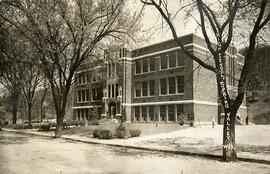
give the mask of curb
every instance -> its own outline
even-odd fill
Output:
[[[115,144],[103,142],[97,142],[89,140],[84,140],[78,139],[62,136],[61,138],[66,140],[73,141],[90,144],[98,144],[106,146],[115,147],[120,147],[138,150],[152,151],[157,152],[172,154],[189,156],[196,157],[211,159],[216,160],[221,160],[221,155],[208,154],[204,153],[200,153],[184,151],[163,149],[158,148],[144,147],[140,146],[128,145]],[[253,163],[266,164],[270,165],[270,160],[256,159],[241,157],[237,157],[237,161]],[[49,135],[41,134],[30,132],[24,132],[15,130],[7,129],[2,129],[2,131],[17,133],[21,134],[32,135],[36,136],[53,138],[53,136]]]

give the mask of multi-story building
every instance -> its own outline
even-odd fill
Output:
[[[134,122],[151,122],[155,121],[164,122],[176,122],[179,115],[194,118],[195,122],[210,122],[213,118],[217,121],[222,121],[222,108],[219,101],[216,82],[216,78],[214,73],[201,67],[194,61],[185,55],[172,39],[164,42],[144,47],[130,51],[124,48],[111,50],[105,54],[103,65],[88,70],[84,65],[77,71],[75,88],[74,93],[74,101],[73,114],[75,119],[90,119],[92,111],[98,112],[99,118],[118,118],[124,109],[127,117],[127,121]],[[227,83],[232,96],[236,90],[238,74],[237,69],[241,69],[243,60],[242,56],[237,53],[235,47],[230,47],[226,57],[226,67]],[[190,34],[181,38],[187,50],[194,55],[211,64],[212,59],[203,39],[197,36]],[[244,103],[239,110],[239,115],[241,119],[246,117],[247,111]]]

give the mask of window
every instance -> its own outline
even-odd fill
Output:
[[[135,96],[137,97],[141,97],[141,84],[140,83],[136,83],[135,86]]]
[[[176,92],[180,93],[184,93],[184,76],[178,76],[177,79],[177,87],[178,91]]]
[[[141,72],[141,60],[136,60],[136,74],[142,73]]]
[[[112,87],[112,93],[111,91],[112,95],[112,98],[116,97],[114,96],[115,92],[114,89],[114,85],[112,85],[111,89]]]
[[[182,104],[178,104],[177,107],[177,115],[183,114],[183,105]]]
[[[148,87],[147,89],[148,84],[147,86],[147,81],[143,81],[145,82],[142,82],[142,91],[143,95],[142,93],[143,96],[148,96]]]
[[[116,91],[116,97],[119,96],[118,84],[115,85]]]
[[[175,121],[175,114],[174,105],[168,105],[168,121]]]
[[[149,116],[150,121],[154,121],[154,106],[152,105],[150,106],[148,106],[148,110]]]
[[[108,98],[111,98],[111,88],[109,84],[108,87]]]
[[[85,91],[83,89],[81,92],[82,97],[82,101],[85,101],[85,96],[84,98],[85,94]]]
[[[80,102],[82,101],[81,96],[81,91],[76,92],[78,93],[77,96],[78,96],[77,101]]]
[[[149,92],[150,94],[148,95],[153,96],[155,95],[155,80],[150,80],[149,83]]]
[[[176,53],[178,62],[178,66],[183,66],[184,64],[183,59],[182,61],[182,57],[180,57],[180,52],[178,50]]]
[[[169,94],[175,94],[176,92],[175,78],[176,77],[170,77],[169,80]]]
[[[96,89],[94,88],[92,88],[92,99],[93,101],[96,100]]]
[[[86,101],[89,101],[89,90],[86,90]]]
[[[135,106],[135,121],[140,121],[140,106]]]
[[[160,115],[161,121],[165,121],[166,119],[166,114],[167,116],[166,111],[166,105],[160,105]]]
[[[161,69],[167,69],[168,65],[167,59],[167,55],[163,54],[162,54],[160,59],[161,65]]]
[[[108,67],[108,72],[109,72],[108,76],[111,77],[111,73],[112,75],[111,70],[111,64],[109,62]]]
[[[155,71],[155,58],[151,58],[149,59],[150,67],[150,72],[153,71]]]
[[[163,95],[167,94],[167,80],[165,77],[164,79],[160,79],[160,94]]]
[[[143,62],[143,70],[144,74],[146,72],[148,72],[148,59],[143,59],[142,64]]]
[[[141,106],[142,113],[142,117],[143,121],[147,121],[147,106]]]
[[[77,91],[77,102],[88,102],[89,100],[89,90],[88,89],[86,90],[81,90]]]
[[[169,54],[169,68],[173,68],[176,67],[176,56],[175,52],[173,52]]]

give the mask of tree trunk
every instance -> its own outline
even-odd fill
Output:
[[[12,116],[13,114],[12,119],[12,124],[16,124],[17,122],[17,113],[18,105],[19,95],[15,94],[12,94]]]
[[[57,123],[55,133],[55,138],[60,138],[62,134],[63,125],[63,121],[65,113],[65,108],[59,112],[57,112]]]
[[[223,160],[227,162],[234,161],[238,160],[237,159],[237,153],[235,141],[235,125],[236,113],[232,113],[228,112],[225,111],[224,123],[223,130]]]
[[[32,129],[32,117],[31,113],[32,109],[32,102],[28,102],[28,128],[31,129]]]

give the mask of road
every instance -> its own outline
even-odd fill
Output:
[[[64,140],[65,139],[59,139],[11,133],[0,131],[0,173],[3,174],[73,174],[87,174],[85,173],[96,174],[106,173],[113,174],[140,173],[145,174],[149,173],[154,174],[160,173],[169,174],[186,174],[193,173],[191,174],[217,173],[221,174],[226,173],[245,174],[258,173],[263,174],[270,173],[270,166],[268,165],[246,163],[242,162],[232,163],[225,163],[215,160],[177,155],[159,153],[155,152],[135,150],[123,148],[118,148],[101,145],[95,145]]]

